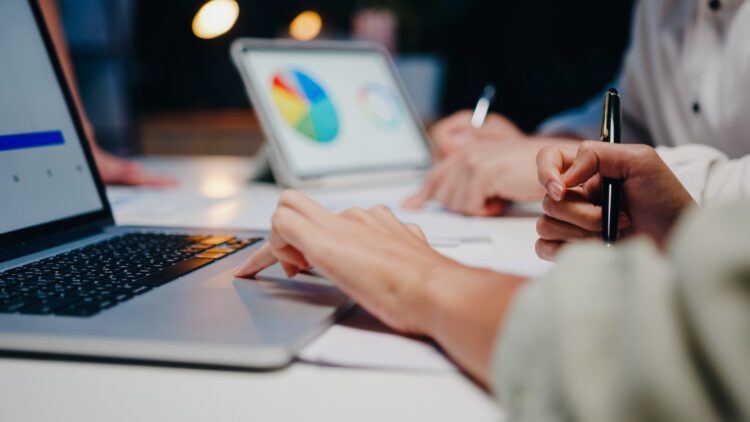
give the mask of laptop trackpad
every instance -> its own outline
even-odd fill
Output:
[[[317,285],[331,287],[333,283],[324,278],[311,273],[299,274],[292,278],[287,277],[280,264],[276,264],[262,271],[256,276],[256,280],[246,279],[250,282],[256,281],[269,282],[275,282],[287,285],[295,284],[304,285]],[[234,277],[234,269],[223,272],[209,279],[200,285],[204,288],[233,288],[234,281],[244,280]]]

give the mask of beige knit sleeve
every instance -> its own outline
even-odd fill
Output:
[[[571,247],[564,251],[554,272],[547,277],[532,282],[519,293],[498,336],[493,371],[493,385],[498,399],[514,420],[666,420],[720,420],[739,415],[738,420],[748,419],[750,335],[750,202],[733,207],[703,211],[688,217],[677,231],[669,255],[664,256],[648,240],[634,240],[609,249],[595,243]]]

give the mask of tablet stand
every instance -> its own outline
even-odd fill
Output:
[[[264,142],[255,158],[255,168],[250,177],[248,182],[271,184],[278,184],[273,172],[268,156],[267,147]]]

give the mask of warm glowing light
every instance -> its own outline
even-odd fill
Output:
[[[199,9],[192,22],[192,29],[194,34],[198,37],[204,39],[210,39],[218,37],[229,31],[235,24],[239,14],[239,6],[236,0],[210,0]]]
[[[297,16],[291,23],[289,31],[291,36],[296,39],[302,41],[308,41],[314,39],[320,34],[322,27],[322,18],[317,12],[311,11],[304,11]]]
[[[213,175],[202,180],[199,187],[199,192],[206,197],[217,199],[222,199],[230,197],[237,193],[238,189],[237,183],[236,183],[229,177],[221,175]]]

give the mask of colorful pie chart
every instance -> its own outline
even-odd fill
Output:
[[[329,96],[319,83],[303,71],[296,69],[291,69],[274,74],[272,88],[272,96],[278,110],[285,121],[303,136],[320,143],[327,143],[335,140],[339,131],[339,119],[335,108]]]

